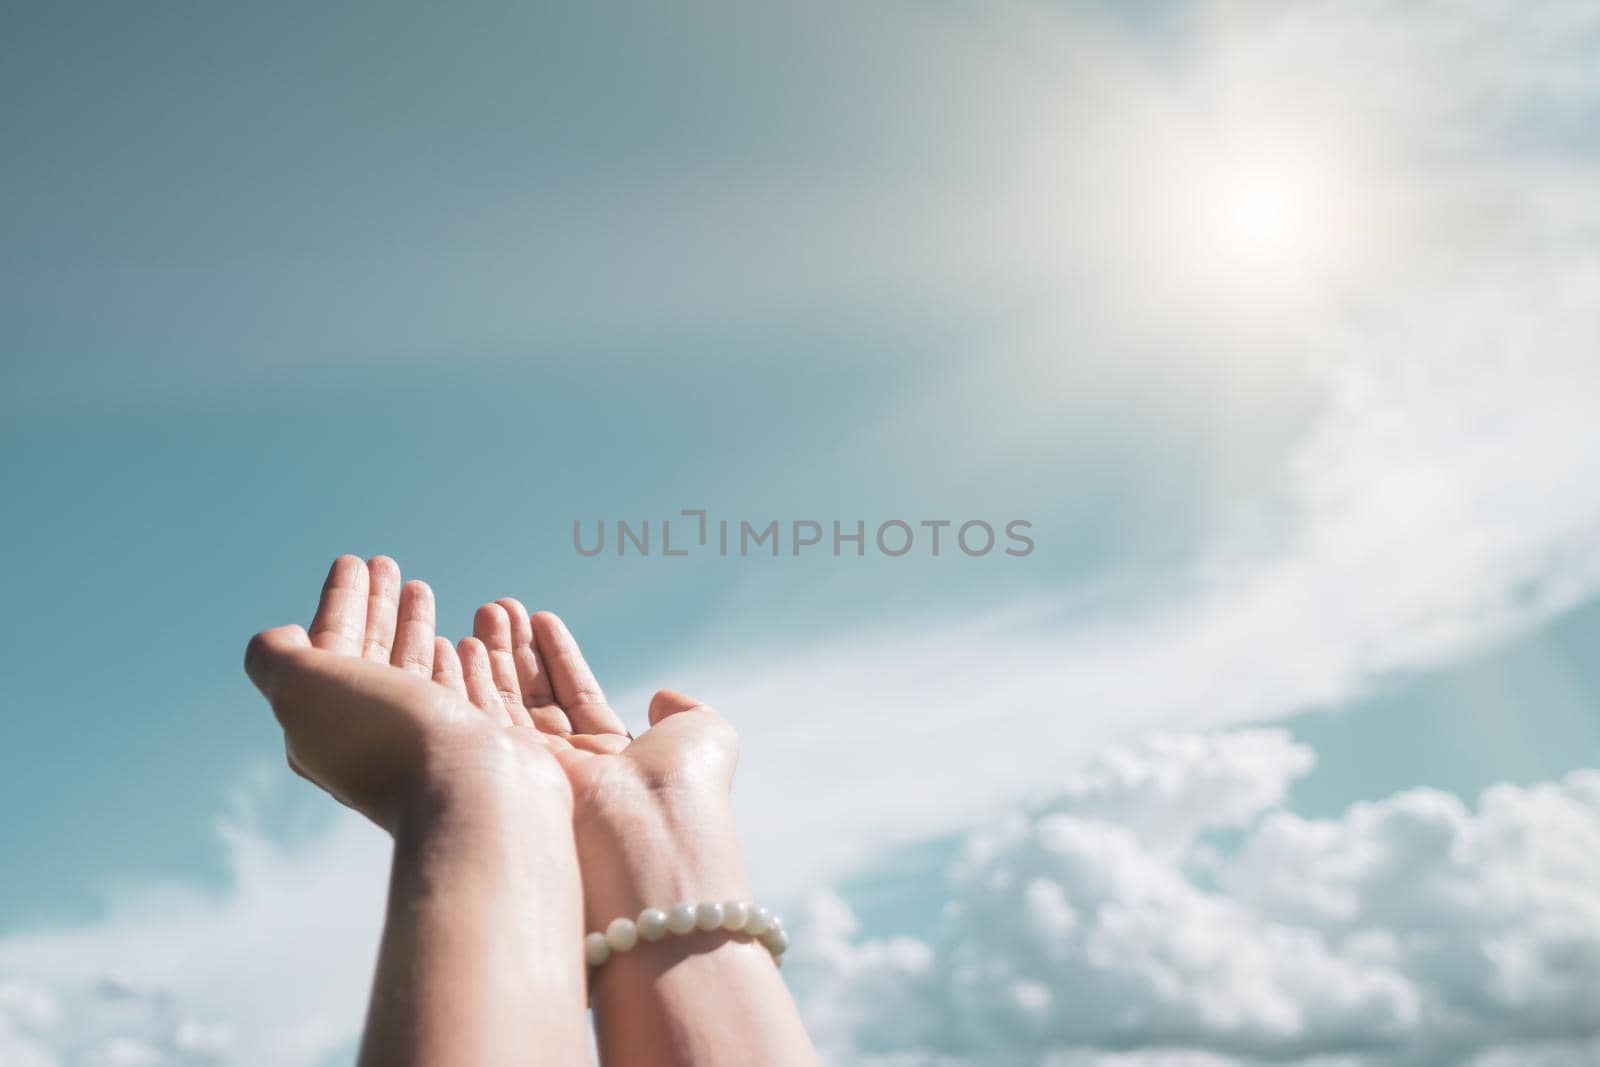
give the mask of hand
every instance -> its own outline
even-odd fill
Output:
[[[542,802],[570,803],[570,789],[551,752],[549,736],[533,728],[530,718],[509,715],[495,687],[488,650],[476,639],[463,640],[459,652],[434,632],[434,600],[428,585],[416,580],[401,585],[399,568],[390,558],[342,556],[331,567],[309,634],[296,625],[262,631],[249,642],[245,664],[248,674],[271,704],[283,728],[289,762],[295,770],[392,833],[404,813],[421,805],[436,805],[442,797],[486,796],[495,791],[536,789]]]
[[[612,918],[636,915],[641,908],[710,899],[750,899],[733,825],[729,796],[739,747],[734,729],[708,706],[668,689],[656,693],[649,706],[650,729],[633,740],[609,703],[572,634],[557,616],[544,611],[530,617],[519,600],[505,598],[477,609],[473,632],[484,647],[507,716],[530,721],[559,740],[551,747],[572,784],[574,817],[590,929],[600,928]]]
[[[521,603],[509,598],[479,608],[473,630],[485,646],[506,709],[560,735],[554,752],[572,784],[576,843],[583,884],[586,929],[596,932],[618,917],[635,918],[643,908],[751,898],[732,819],[730,793],[738,746],[734,729],[710,708],[671,690],[657,691],[649,706],[650,728],[635,740],[626,733],[566,626],[551,613],[528,616]],[[797,1011],[766,948],[748,937],[679,937],[613,956],[591,976],[590,991],[600,1062],[638,1067],[737,1067],[755,1062],[771,1067],[816,1067],[817,1061]]]
[[[271,703],[284,730],[290,766],[389,831],[395,839],[386,918],[359,1061],[365,1067],[420,1067],[448,1063],[518,1063],[537,1048],[542,1063],[586,1063],[581,881],[571,828],[571,787],[550,749],[551,740],[525,716],[509,716],[494,683],[488,651],[470,637],[457,650],[435,635],[433,594],[423,582],[400,583],[399,569],[391,559],[343,556],[331,568],[310,633],[290,625],[255,635],[246,654],[246,671]]]

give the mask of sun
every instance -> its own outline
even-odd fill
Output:
[[[1232,246],[1232,252],[1243,260],[1256,261],[1266,264],[1291,262],[1311,252],[1317,229],[1315,206],[1306,183],[1297,174],[1279,169],[1246,167],[1217,182],[1212,223],[1222,241]]]
[[[1267,289],[1312,281],[1335,267],[1346,204],[1334,180],[1337,170],[1303,144],[1281,143],[1264,136],[1259,144],[1225,145],[1196,166],[1183,210],[1190,216],[1190,246],[1199,264],[1223,284],[1244,289]]]
[[[1403,156],[1387,124],[1328,87],[1302,87],[1291,77],[1268,79],[1202,69],[1178,76],[1118,69],[1113,91],[1091,98],[1062,92],[1060,101],[1008,132],[995,167],[993,214],[1000,246],[1020,267],[1014,277],[1071,295],[1074,305],[1129,309],[1141,323],[1180,322],[1185,330],[1222,330],[1277,340],[1326,325],[1390,287],[1422,210],[1411,195]]]
[[[1197,312],[1213,320],[1263,324],[1304,322],[1319,310],[1335,306],[1352,288],[1367,284],[1381,266],[1385,227],[1374,195],[1375,157],[1348,124],[1265,97],[1214,110],[1183,106],[1160,111],[1128,130],[1117,148],[1117,169],[1128,177],[1117,186],[1118,239],[1128,251],[1124,261],[1138,272],[1131,278],[1151,302]]]

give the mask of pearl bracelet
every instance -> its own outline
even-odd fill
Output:
[[[649,942],[659,941],[668,934],[685,935],[695,931],[723,931],[748,934],[764,946],[779,966],[790,942],[781,920],[764,907],[736,900],[717,902],[708,900],[697,904],[681,903],[665,911],[652,907],[644,908],[635,919],[620,917],[612,920],[603,932],[589,932],[584,937],[585,956],[590,968],[605,964],[612,954],[630,951],[642,940]]]

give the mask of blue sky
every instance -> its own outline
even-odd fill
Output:
[[[945,869],[975,826],[1058,795],[1076,768],[1147,735],[1280,723],[1315,763],[1269,744],[1252,772],[1274,798],[1209,828],[1247,836],[1277,811],[1330,820],[1425,785],[1473,802],[1492,785],[1552,783],[1600,756],[1600,507],[1593,422],[1600,280],[1593,15],[1558,2],[1533,15],[1491,3],[1458,20],[1400,5],[1304,5],[1278,15],[1234,5],[826,4],[794,9],[707,3],[659,9],[634,5],[225,9],[200,7],[8,10],[0,37],[0,343],[4,593],[0,648],[9,742],[0,748],[0,979],[77,1012],[81,990],[107,974],[188,1005],[229,1041],[184,1052],[159,1021],[138,1024],[158,1063],[239,1063],[257,1033],[284,1028],[278,1062],[312,1062],[349,1038],[354,988],[301,1028],[205,994],[207,965],[127,961],[142,936],[194,937],[163,899],[226,921],[278,866],[330,865],[313,888],[355,901],[374,847],[283,772],[277,731],[237,667],[251,631],[307,616],[326,562],[339,552],[386,553],[435,586],[445,629],[461,632],[477,602],[508,593],[565,615],[629,715],[662,683],[702,691],[741,724],[746,752],[738,794],[757,880],[794,903],[831,884],[873,937],[937,935]],[[1029,557],[583,559],[570,546],[572,520],[658,519],[695,506],[737,520],[1029,519],[1038,547]],[[49,1050],[51,1067],[93,1063],[116,1028],[60,1040],[0,995],[0,1036]],[[839,1026],[817,1015],[847,1059],[953,1041]],[[1260,1047],[1184,1030],[1188,1053],[1244,1064]],[[272,879],[285,903],[260,930],[292,929],[299,896]],[[1054,1037],[1074,1055],[1102,1055],[1105,1035]],[[340,942],[359,976],[366,917]]]

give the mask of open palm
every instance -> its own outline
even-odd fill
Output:
[[[737,738],[731,727],[707,706],[668,689],[656,693],[649,706],[650,729],[634,739],[608,701],[573,636],[559,617],[546,611],[530,616],[518,599],[507,597],[480,607],[474,617],[474,637],[485,649],[489,681],[510,720],[531,723],[551,739],[552,747],[571,780],[580,820],[586,808],[624,798],[635,789],[709,788],[727,793],[737,756]]]
[[[459,651],[434,633],[434,597],[425,582],[402,583],[398,566],[388,557],[341,556],[331,567],[309,632],[291,624],[256,634],[247,652],[246,667],[283,724],[288,761],[295,770],[379,824],[388,826],[398,791],[436,767],[450,763],[461,774],[496,773],[507,746],[546,763],[557,780],[561,779],[550,754],[560,740],[534,727],[529,715],[508,715],[497,690],[487,648],[474,637],[462,641]]]

